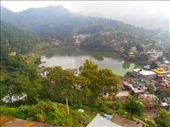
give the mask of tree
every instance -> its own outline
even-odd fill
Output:
[[[138,51],[139,52],[145,51],[144,50],[143,46],[139,43],[138,44],[137,42],[136,47]]]
[[[94,104],[94,103],[101,94],[106,93],[116,93],[117,91],[117,85],[119,80],[118,79],[112,72],[111,70],[107,69],[99,69],[97,65],[93,63],[89,58],[89,60],[87,59],[83,65],[83,66],[80,67],[81,76],[85,77],[85,78],[89,79],[90,83],[90,85],[88,87],[90,91],[91,95],[90,98],[92,99],[90,99],[93,104]]]
[[[22,70],[24,65],[23,60],[21,56],[15,55],[17,56],[8,56],[7,59],[6,64],[6,68],[10,71]]]
[[[10,99],[9,98],[10,102],[11,104],[12,102],[12,96],[15,95],[23,93],[24,89],[24,88],[27,84],[29,82],[25,81],[27,80],[26,77],[19,75],[19,74],[18,72],[14,72],[10,74],[9,75],[7,79],[6,77],[6,79],[2,81],[3,89],[3,91],[2,92],[4,96],[9,95]]]
[[[74,75],[71,73],[64,70],[60,67],[55,67],[53,68],[49,68],[48,71],[49,72],[47,80],[48,80],[48,91],[49,91],[48,93],[51,100],[56,101],[64,102],[65,101],[65,97],[69,97],[69,101],[72,101],[72,93],[73,87],[72,89],[74,82]]]
[[[10,103],[12,103],[12,96],[17,95],[19,95],[23,93],[27,94],[27,97],[26,102],[30,104],[36,103],[36,100],[38,100],[40,92],[42,88],[41,82],[41,78],[40,77],[36,79],[31,81],[29,77],[26,75],[22,73],[18,72],[10,72],[12,73],[8,74],[8,77],[2,81],[1,82],[2,88],[3,88],[1,92],[3,96],[9,95],[10,99]]]
[[[102,87],[101,85],[102,89],[102,92],[113,94],[111,93],[117,93],[118,92],[117,85],[119,82],[118,76],[117,78],[114,74],[113,74],[111,70],[107,69],[103,69],[99,71],[99,77],[102,81]]]
[[[64,70],[60,67],[53,67],[55,68],[50,68],[48,69],[49,75],[48,73],[47,82],[49,83],[46,83],[44,89],[45,87],[46,92],[44,92],[48,94],[48,98],[50,98],[50,100],[65,103],[65,100],[69,100],[68,101],[70,105],[74,103],[80,103],[82,104],[86,102],[86,98],[88,96],[89,90],[88,92],[89,81],[87,78],[80,76],[76,76],[72,73],[68,71]]]
[[[143,104],[138,100],[139,99],[135,97],[132,97],[128,98],[125,100],[124,107],[126,111],[127,111],[131,118],[134,116],[132,115],[141,115],[141,114],[143,110]]]
[[[170,113],[168,112],[164,109],[160,109],[159,113],[158,111],[158,116],[154,119],[157,126],[158,127],[170,127]]]

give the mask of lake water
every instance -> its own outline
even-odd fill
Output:
[[[51,52],[51,51],[46,53],[42,56],[41,61],[46,61],[46,63],[43,63],[39,66],[52,67],[57,66],[61,66],[65,68],[78,68],[83,64],[86,59],[90,59],[101,68],[107,68],[111,69],[114,74],[117,75],[122,76],[126,74],[127,72],[132,71],[135,66],[133,63],[128,63],[124,61],[125,60],[119,58],[115,58],[115,56],[109,53],[95,52],[92,53],[88,52],[75,51],[63,50],[58,50],[55,52],[56,51]]]

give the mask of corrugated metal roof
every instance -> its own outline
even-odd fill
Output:
[[[121,126],[120,126],[114,123],[99,115],[98,115],[86,126],[89,127],[123,127]]]

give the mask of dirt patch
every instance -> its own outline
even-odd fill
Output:
[[[23,127],[37,127],[32,123],[28,123]]]
[[[156,111],[152,110],[144,110],[144,115],[146,118],[153,119],[156,115]]]
[[[10,121],[12,121],[16,119],[8,116],[0,115],[0,126],[1,126]]]
[[[9,116],[0,115],[1,120],[0,127],[56,127],[58,126],[53,126],[48,124],[37,122],[24,120],[16,118],[8,117]]]
[[[137,124],[137,122],[129,119],[123,116],[115,115],[114,115],[112,119],[113,122],[121,126],[126,127],[138,127],[141,125]]]

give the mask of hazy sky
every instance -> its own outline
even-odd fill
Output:
[[[1,5],[15,12],[25,10],[32,7],[35,8],[40,7],[44,7],[50,5],[62,5],[66,8],[72,12],[79,13],[85,15],[95,16],[109,18],[120,20],[126,23],[127,23],[148,28],[158,28],[160,27],[167,30],[170,29],[169,25],[170,23],[170,1],[1,1]]]

